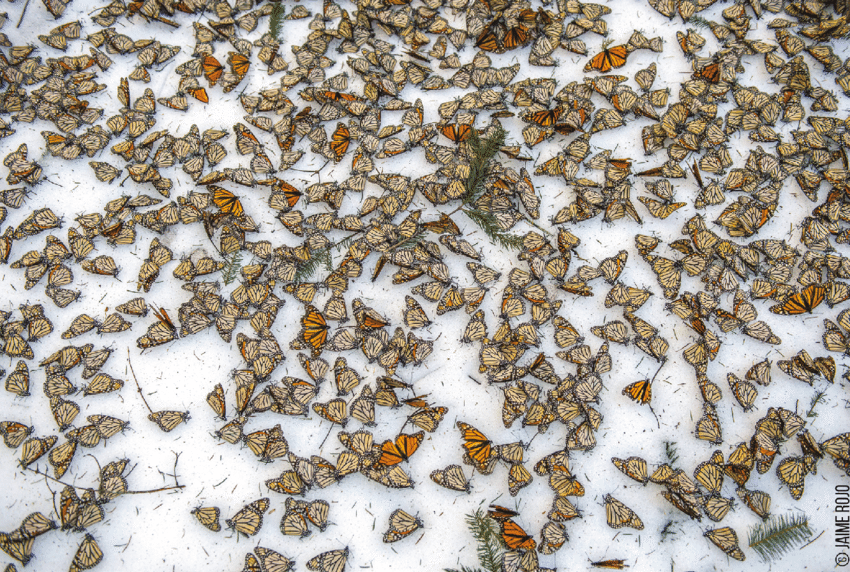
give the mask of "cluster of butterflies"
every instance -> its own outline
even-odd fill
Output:
[[[592,76],[560,86],[552,77],[515,80],[521,65],[495,67],[491,55],[527,49],[530,66],[555,67],[557,50],[588,56],[586,38],[609,35],[606,6],[567,0],[535,9],[528,0],[427,0],[416,8],[404,0],[360,1],[352,14],[330,0],[316,14],[296,5],[278,23],[308,19],[309,38],[289,51],[271,32],[245,39],[280,7],[251,0],[124,3],[116,0],[94,14],[88,55],[43,58],[35,45],[17,46],[0,34],[0,111],[12,116],[0,125],[0,138],[14,134],[15,122],[51,121],[57,130],[41,132],[49,156],[66,162],[87,155],[96,178],[107,186],[122,176],[159,194],[115,197],[101,211],[77,215],[64,240],[56,235],[64,220],[49,207],[35,210],[0,235],[0,261],[23,273],[26,291],[46,279],[45,296],[61,309],[84,298],[72,288],[74,263],[87,273],[117,280],[120,270],[112,255],[92,255],[100,246],[131,247],[141,232],[155,233],[138,272],[137,290],[154,293],[167,265],[191,297],[174,313],[150,304],[154,318],[136,344],[145,352],[213,328],[229,344],[241,321],[249,323],[254,337],[237,331],[236,344],[245,365],[231,374],[236,416],[215,432],[225,443],[246,445],[260,461],[290,464],[266,488],[287,496],[281,533],[303,537],[328,525],[328,503],[292,498],[359,473],[390,488],[411,488],[415,479],[401,467],[448,413],[395,375],[399,368],[420,366],[434,350],[434,342],[413,332],[460,308],[471,316],[460,342],[477,347],[481,374],[503,389],[502,423],[545,430],[559,422],[565,426],[565,446],[533,466],[556,495],[538,544],[516,521],[518,512],[494,505],[490,511],[507,549],[504,570],[538,570],[537,553],[552,555],[569,539],[563,523],[582,516],[568,498],[585,494],[569,467],[570,452],[593,450],[602,421],[600,403],[604,375],[612,370],[611,344],[632,344],[663,367],[670,345],[659,327],[636,314],[654,293],[621,280],[629,251],[569,270],[581,244],[575,226],[600,215],[604,222],[644,221],[630,195],[637,176],[650,195],[636,197],[652,218],[664,220],[685,206],[670,180],[693,176],[699,188],[695,209],[724,205],[711,231],[700,214],[685,222],[684,238],[665,245],[678,254],[658,254],[661,239],[639,233],[634,247],[655,276],[669,307],[699,338],[684,350],[705,403],[694,436],[719,446],[724,440],[716,407],[723,393],[707,376],[722,341],[709,325],[774,346],[782,342],[757,313],[756,301],[769,299],[777,316],[799,316],[850,300],[850,261],[835,251],[849,241],[847,123],[837,118],[837,96],[810,78],[809,57],[850,96],[850,69],[827,42],[850,33],[847,15],[812,0],[748,2],[727,6],[716,23],[700,17],[716,0],[648,0],[658,13],[709,29],[721,48],[707,54],[705,38],[692,28],[677,34],[678,48],[694,68],[677,93],[654,88],[658,70],[655,62],[629,76],[615,74],[638,49],[660,54],[663,42],[636,31],[618,43],[606,41],[582,68]],[[795,500],[825,454],[850,475],[850,440],[846,433],[818,443],[793,411],[771,407],[748,443],[741,443],[725,462],[719,450],[696,468],[694,479],[666,464],[650,475],[642,458],[613,459],[616,467],[638,482],[663,484],[665,499],[692,518],[721,521],[733,503],[720,495],[725,474],[736,482],[740,499],[761,518],[769,515],[770,495],[744,488],[752,468],[766,474],[783,443],[796,435],[802,454],[781,459],[775,471]],[[0,434],[8,448],[22,448],[21,467],[33,467],[45,454],[57,480],[68,472],[79,446],[91,448],[125,430],[129,423],[103,414],[75,426],[81,407],[66,397],[78,391],[66,374],[82,364],[85,396],[118,392],[126,382],[99,371],[113,350],[86,345],[65,347],[41,361],[50,411],[64,437],[31,437],[34,428],[16,421],[0,421]],[[542,202],[529,169],[509,165],[531,159],[504,140],[504,123],[518,119],[525,148],[556,141],[563,150],[538,164],[533,174],[564,180],[576,197],[553,217],[557,237],[533,231],[513,236],[518,260],[497,300],[499,321],[490,337],[482,305],[501,274],[487,266],[482,250],[461,236],[460,215],[503,236],[524,221],[538,224]],[[318,455],[301,458],[291,450],[280,423],[262,430],[247,427],[265,411],[294,417],[314,413],[338,428],[378,425],[377,406],[410,412],[396,436],[380,441],[365,429],[337,434],[344,449],[333,462]],[[216,101],[215,87],[227,94],[245,85],[262,63],[280,86],[238,96],[246,115],[232,126],[232,139],[243,166],[220,169],[231,129],[153,130],[164,108],[178,112]],[[32,344],[55,330],[38,303],[0,314],[1,352],[18,362],[4,381],[8,393],[29,397]],[[463,463],[486,476],[505,463],[512,497],[532,482],[521,442],[497,445],[472,425],[459,420]],[[102,467],[97,490],[66,487],[60,495],[62,529],[82,531],[104,519],[103,505],[127,491],[125,459]],[[147,88],[134,100],[129,86],[148,83],[161,67],[186,55],[180,47],[117,32],[127,22],[156,22],[173,28],[186,26],[191,14],[194,48],[176,67],[177,90],[163,98]],[[373,253],[372,281],[390,267],[394,286],[417,281],[403,302],[404,329],[347,292]],[[589,298],[598,279],[608,284],[605,307],[622,306],[623,318],[589,328],[602,342],[595,352],[561,311],[560,292]],[[828,195],[802,222],[802,253],[781,240],[753,237],[772,222],[790,176],[809,201],[818,203],[822,184]],[[11,188],[0,192],[0,224],[22,206],[46,176],[25,143],[3,158]],[[656,167],[633,173],[631,159],[593,151],[592,135],[646,119],[640,138],[647,156],[665,151],[668,157]],[[134,297],[101,319],[85,312],[72,319],[61,338],[121,334],[150,313],[145,297]],[[299,333],[289,342],[309,380],[288,376],[270,383],[285,354],[272,328],[284,302],[281,291],[303,306]],[[277,245],[248,237],[261,230],[233,188],[264,189],[276,218],[301,243]],[[351,157],[350,177],[300,189],[281,177],[308,150],[336,164]],[[26,565],[36,537],[58,526],[36,512],[0,540],[2,550]],[[787,375],[813,385],[818,378],[834,381],[836,360],[802,351],[776,365]],[[772,364],[765,359],[743,375],[726,374],[731,393],[746,412],[757,406],[758,386],[770,385]],[[219,258],[200,251],[175,257],[166,236],[177,224],[201,226]],[[104,120],[98,77],[115,63],[107,54],[136,66],[116,86],[120,111]],[[420,149],[434,170],[420,178],[379,169],[380,161]],[[257,535],[271,501],[260,498],[225,522],[238,534]],[[849,355],[850,318],[845,310],[823,326],[826,351]],[[73,20],[37,38],[49,49],[65,53],[81,42],[83,24]],[[463,89],[464,96],[437,105],[438,121],[428,123],[424,103],[401,97],[412,90]],[[604,495],[606,519],[610,527],[644,528],[638,514],[610,495]],[[247,571],[288,571],[294,562],[260,546],[244,562]],[[422,521],[400,509],[392,513],[384,542],[400,541],[422,527]],[[742,83],[744,67],[757,57],[779,88],[774,94]],[[463,493],[472,488],[460,464],[431,472],[434,484]],[[309,570],[343,572],[348,548],[322,553],[306,563]],[[94,567],[104,554],[88,534],[70,565],[73,571]],[[726,555],[743,560],[734,530],[727,527],[705,533]],[[149,420],[168,433],[190,419],[189,411],[150,410]],[[374,386],[341,355],[357,351],[384,370]],[[652,406],[652,378],[626,384],[621,392],[637,404]],[[559,359],[577,368],[562,375],[539,347],[551,324]],[[759,146],[747,153],[743,167],[733,167],[732,140],[739,131]],[[785,12],[768,23],[777,43],[748,38],[755,18]],[[217,417],[227,421],[226,387],[218,382],[206,398]],[[466,258],[471,279],[463,286],[450,272],[446,253]],[[362,92],[350,87],[348,72],[326,77],[337,55],[344,54]],[[218,508],[202,507],[192,512],[211,531],[221,530]],[[344,214],[343,204],[372,185],[382,193],[362,200],[356,214]],[[197,188],[171,200],[179,166]],[[497,161],[480,164],[482,145],[501,137]],[[218,282],[199,280],[220,272],[241,283],[226,296]],[[440,210],[438,217],[410,208],[418,194]],[[332,363],[335,398],[317,400]],[[699,293],[681,292],[683,272],[705,284]],[[43,0],[56,19],[66,10],[64,0]],[[452,27],[442,10],[464,15],[465,27]],[[778,122],[800,124],[785,142]],[[383,114],[401,113],[400,124],[382,124]],[[21,252],[45,232],[44,248]],[[622,559],[593,563],[601,567],[623,567]],[[349,235],[337,243],[326,235],[336,230]],[[725,293],[733,293],[732,309],[721,308]],[[319,267],[327,268],[325,279],[309,281]],[[467,44],[478,52],[463,63]],[[478,189],[467,186],[483,170]],[[253,263],[238,266],[244,251]]]
[[[130,459],[121,459],[104,465],[99,472],[99,484],[97,490],[66,485],[60,493],[58,515],[61,521],[61,526],[38,511],[28,515],[17,529],[8,533],[0,533],[0,549],[26,566],[34,556],[34,543],[38,537],[53,530],[80,532],[104,520],[105,514],[103,506],[129,490],[125,473]],[[89,569],[99,564],[103,557],[103,553],[94,537],[88,532],[84,538],[70,564],[69,570],[75,572]],[[13,564],[4,569],[8,572],[16,570]],[[81,497],[76,494],[78,488],[84,491]]]

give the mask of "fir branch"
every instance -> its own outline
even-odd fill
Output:
[[[675,442],[664,441],[665,449],[665,453],[671,465],[673,465],[677,462],[679,458]]]
[[[274,3],[270,16],[269,25],[269,32],[274,39],[281,42],[282,20],[285,13],[285,8],[281,0]]]
[[[806,415],[809,418],[816,417],[819,415],[813,411],[816,407],[823,399],[826,393],[825,391],[818,391],[813,397],[810,403],[810,408]]]
[[[524,237],[503,231],[499,225],[497,220],[493,214],[488,212],[477,209],[463,209],[464,214],[473,222],[483,230],[484,232],[493,242],[506,249],[517,250],[521,249],[524,243]]]
[[[466,181],[466,192],[463,198],[463,204],[469,204],[475,202],[483,193],[485,189],[484,183],[489,171],[489,164],[504,144],[506,139],[506,132],[501,125],[496,125],[494,132],[484,140],[479,137],[476,130],[472,129],[467,140],[472,156],[469,167],[470,171]]]
[[[324,266],[328,271],[332,271],[332,265],[331,250],[334,245],[329,245],[313,252],[310,259],[299,265],[292,280],[294,284],[299,284],[305,282],[317,271],[320,266]]]
[[[225,285],[231,284],[236,278],[241,268],[242,254],[238,249],[236,252],[232,253],[230,257],[225,259],[225,265],[222,271],[222,277]]]
[[[422,242],[427,232],[426,230],[420,229],[411,236],[402,240],[390,247],[390,251],[403,250],[413,248]]]
[[[469,568],[465,566],[462,565],[460,569],[444,569],[444,572],[487,572],[480,568]]]
[[[480,564],[486,572],[500,572],[501,568],[502,552],[500,533],[497,523],[486,514],[480,507],[475,513],[467,515],[466,521],[477,543],[477,552]]]
[[[352,234],[334,243],[329,244],[312,252],[310,259],[299,265],[292,281],[297,284],[307,281],[316,271],[320,266],[324,266],[328,272],[333,272],[333,267],[332,252],[345,248],[349,248],[357,234],[362,231],[357,231]]]
[[[772,561],[807,541],[813,534],[808,523],[808,518],[803,512],[795,515],[786,515],[772,516],[766,521],[751,528],[748,541],[749,547],[756,551],[764,562]]]
[[[687,21],[688,24],[692,24],[699,28],[705,29],[709,29],[712,27],[712,23],[700,16],[696,15],[692,15]]]

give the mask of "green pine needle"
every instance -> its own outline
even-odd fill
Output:
[[[241,268],[242,255],[241,251],[237,251],[230,255],[230,257],[225,259],[225,265],[222,271],[222,277],[225,285],[231,284],[236,278]]]
[[[823,399],[826,393],[825,391],[818,391],[813,397],[810,403],[810,408],[807,414],[808,418],[816,417],[819,415],[813,411],[816,407]]]
[[[756,551],[764,562],[772,561],[806,542],[813,534],[808,523],[808,518],[803,512],[795,515],[786,515],[772,516],[765,522],[754,526],[749,533],[749,547]]]
[[[666,540],[669,535],[675,535],[676,533],[672,528],[674,521],[670,520],[665,525],[661,531],[662,543]]]
[[[411,236],[395,244],[390,250],[395,251],[401,250],[410,249],[415,247],[423,241],[427,233],[427,231],[420,229]]]
[[[460,569],[444,569],[444,572],[487,572],[479,568],[470,568],[462,565]]]
[[[675,464],[679,458],[675,442],[671,442],[665,441],[665,453],[671,465]]]
[[[497,125],[494,131],[490,136],[483,140],[478,135],[476,130],[472,129],[467,140],[472,156],[469,167],[470,171],[466,183],[466,192],[463,198],[463,204],[474,203],[483,193],[485,189],[485,181],[489,171],[489,164],[505,143],[507,133],[501,125]]]
[[[493,214],[479,209],[463,209],[463,211],[471,221],[481,228],[484,232],[493,242],[506,249],[517,250],[522,249],[524,242],[524,237],[503,231],[499,225],[497,220]]]
[[[269,27],[269,31],[272,37],[277,41],[281,41],[282,21],[285,12],[285,8],[282,2],[280,1],[273,4],[273,7],[270,16]]]
[[[333,269],[332,264],[331,251],[332,247],[328,246],[317,250],[312,253],[310,259],[298,266],[293,279],[294,284],[299,284],[307,281],[313,276],[320,266],[324,266],[329,272]]]
[[[692,15],[687,21],[688,24],[692,24],[697,27],[705,29],[710,28],[712,24],[706,19],[696,15]]]
[[[467,515],[466,521],[477,543],[477,553],[481,567],[490,572],[501,572],[501,567],[502,553],[503,553],[499,528],[496,522],[487,515],[480,507],[475,513]],[[467,568],[462,568],[462,572],[467,572]]]

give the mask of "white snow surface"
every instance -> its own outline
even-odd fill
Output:
[[[544,435],[517,422],[508,430],[501,424],[502,390],[478,373],[477,346],[458,343],[469,316],[459,311],[436,318],[436,305],[418,298],[435,323],[417,335],[434,341],[434,352],[420,368],[400,367],[398,376],[450,412],[405,467],[417,486],[394,491],[356,474],[327,489],[312,488],[304,498],[329,501],[331,526],[304,539],[283,536],[278,527],[286,499],[263,486],[289,466],[283,459],[264,465],[246,448],[225,444],[212,433],[222,426],[204,400],[217,382],[225,387],[231,419],[234,387],[229,372],[244,366],[235,343],[225,344],[213,329],[142,353],[134,343],[154,318],[134,319],[131,331],[100,338],[94,331],[69,342],[115,348],[102,371],[127,382],[120,392],[96,396],[70,396],[82,409],[77,422],[96,412],[130,421],[130,429],[92,450],[80,448],[63,482],[97,488],[98,466],[117,459],[131,459],[130,490],[143,491],[174,485],[176,479],[184,489],[123,496],[105,505],[106,519],[90,529],[105,554],[99,570],[158,571],[241,570],[246,553],[260,544],[295,559],[298,571],[317,553],[349,546],[348,570],[436,570],[478,564],[464,515],[493,502],[520,510],[518,522],[538,539],[554,496],[544,478],[536,478],[514,498],[508,496],[506,466],[485,477],[462,465],[473,486],[471,495],[440,488],[427,477],[431,471],[462,461],[461,438],[454,422],[463,420],[483,431],[494,443],[526,442],[526,467],[564,446],[564,425],[555,422]],[[669,359],[653,385],[653,413],[620,393],[625,384],[654,375],[658,364],[633,346],[610,345],[614,369],[606,375],[598,411],[604,416],[593,451],[573,454],[570,467],[587,491],[584,497],[572,499],[584,517],[565,523],[570,540],[553,556],[540,556],[540,565],[565,570],[590,570],[590,561],[623,558],[633,571],[768,570],[746,543],[747,531],[760,520],[741,503],[719,524],[692,521],[661,498],[661,486],[634,483],[611,464],[611,457],[641,456],[653,467],[666,461],[664,441],[677,443],[680,467],[690,474],[716,448],[692,435],[703,408],[692,369],[680,354],[696,335],[668,311],[654,276],[633,247],[635,233],[654,234],[666,242],[680,238],[683,223],[694,215],[695,182],[690,178],[673,182],[685,206],[664,221],[652,219],[640,205],[643,227],[627,219],[608,225],[600,217],[570,228],[582,241],[576,252],[593,265],[625,248],[631,256],[621,281],[656,292],[638,314],[658,327],[670,343]],[[805,349],[813,356],[828,355],[820,342],[823,318],[837,315],[825,305],[803,319],[773,315],[764,301],[755,306],[783,343],[772,347],[738,334],[725,334],[719,357],[709,366],[709,376],[725,393],[717,409],[723,429],[723,456],[751,437],[755,423],[773,405],[806,414],[816,389],[827,391],[807,427],[819,441],[849,429],[843,361],[833,385],[818,380],[814,388],[781,373],[774,363]],[[154,234],[139,226],[136,245],[114,249],[98,238],[96,254],[111,254],[122,268],[118,279],[88,274],[75,266],[73,287],[84,292],[79,301],[59,310],[45,297],[42,285],[25,292],[22,271],[0,266],[1,309],[17,311],[19,304],[41,302],[56,330],[33,346],[37,356],[31,363],[32,396],[23,399],[0,391],[0,418],[35,425],[35,436],[57,434],[36,362],[69,343],[59,337],[78,313],[102,317],[138,293],[136,277]],[[6,225],[16,225],[33,209],[49,207],[65,219],[61,239],[78,214],[102,210],[104,203],[123,194],[159,196],[148,184],[97,182],[85,158],[69,162],[48,155],[40,132],[54,126],[41,120],[12,124],[17,133],[3,140],[4,155],[26,142],[46,174],[20,210],[10,210]],[[834,486],[848,482],[827,458],[806,481],[804,498],[795,502],[773,471],[752,477],[747,487],[771,494],[773,515],[805,512],[818,541],[779,560],[774,570],[833,570]],[[665,52],[637,51],[621,71],[630,76],[655,61],[660,69],[655,87],[676,89],[691,70],[674,40],[682,20],[668,21],[640,0],[609,1],[609,39],[624,43],[635,29],[665,38]],[[247,82],[228,94],[209,86],[210,105],[191,100],[188,113],[157,106],[157,128],[183,136],[192,124],[228,130],[226,168],[246,160],[235,151],[231,126],[245,116],[237,95],[277,85],[280,74],[269,77],[256,60]],[[18,467],[19,452],[3,448],[0,466],[0,530],[12,530],[29,512],[40,511],[59,521],[54,508],[61,485]],[[177,15],[181,28],[120,18],[116,29],[136,39],[149,37],[182,47],[179,55],[154,72],[150,84],[130,82],[131,100],[149,86],[159,98],[175,94],[178,78],[173,69],[191,57],[193,16]],[[61,55],[34,39],[56,25],[80,19],[84,37],[100,29],[90,18],[99,3],[75,0],[55,23],[40,2],[31,2],[20,28],[14,28],[24,3],[8,4],[9,20],[3,29],[14,45],[35,43],[42,57]],[[302,457],[317,454],[333,461],[343,448],[328,422],[311,413],[308,419],[266,413],[253,417],[245,432],[280,424],[293,452]],[[202,527],[189,512],[199,505],[221,507],[222,521],[261,496],[272,500],[260,533],[246,540],[225,529],[216,534]],[[550,287],[549,291],[595,351],[600,344],[589,328],[622,317],[620,308],[604,308],[605,285],[596,280],[594,298],[576,297]],[[407,286],[393,286],[388,272],[371,284],[372,257],[345,297],[349,304],[356,296],[400,326]],[[455,216],[465,236],[502,275],[483,304],[491,333],[498,319],[499,294],[516,262],[516,254],[498,249],[465,217]],[[799,221],[814,207],[793,184],[784,189],[776,216],[753,238],[776,237],[800,247]],[[610,147],[616,157],[634,158],[633,172],[662,163],[664,154],[644,158],[639,136],[646,119],[592,137],[593,152]],[[262,229],[249,239],[294,245],[301,241],[280,225],[267,205],[268,190],[230,186]],[[67,569],[84,535],[54,531],[37,539],[29,570],[41,572]],[[303,305],[278,291],[287,300],[271,330],[287,355],[272,377],[306,377],[288,343],[297,337]],[[755,409],[744,413],[724,382],[728,371],[740,376],[764,357],[773,361],[773,384],[760,389]],[[520,51],[492,57],[495,66],[522,63],[519,77],[556,77],[560,86],[581,78],[587,58],[558,50],[559,67],[533,69]],[[292,170],[278,174],[297,187],[348,177],[348,157],[335,167],[309,152]],[[116,63],[96,79],[108,89],[87,97],[109,117],[119,111],[116,84],[135,67],[135,55],[111,55]],[[218,258],[200,225],[176,225],[160,238],[179,257],[200,250]],[[170,275],[177,261],[167,264],[146,300],[173,312],[192,296]],[[153,426],[128,368],[128,353],[147,401],[155,409],[189,410],[192,419],[168,434]],[[542,225],[573,197],[559,179],[537,176],[533,181],[542,199]],[[420,517],[425,528],[395,545],[381,542],[390,513],[398,507]],[[646,526],[642,531],[608,528],[602,498],[609,493],[636,511]],[[702,536],[705,530],[727,525],[736,529],[747,562],[731,560]],[[420,149],[376,163],[378,170],[415,176],[432,169]],[[460,90],[421,92],[408,85],[401,97],[425,101],[425,122],[438,121],[437,104],[460,95]],[[401,428],[408,410],[378,408],[375,441],[393,438]],[[284,22],[283,56],[295,66],[290,49],[308,35],[307,20]],[[758,58],[749,58],[741,82],[776,92]],[[357,352],[346,352],[347,362],[371,384],[384,371]],[[561,376],[573,367],[555,358],[551,323],[541,327],[542,347]],[[196,188],[176,166],[163,172],[173,179],[172,199]],[[460,286],[473,285],[462,257],[450,254],[445,259]],[[839,96],[841,118],[848,114],[847,100],[811,58],[812,75]],[[752,145],[743,133],[732,136],[732,158],[739,167]],[[44,245],[43,234],[15,243],[10,261]],[[381,192],[371,183],[362,196],[348,191],[341,212],[355,213],[363,197]],[[555,154],[560,143],[552,142],[530,150],[538,164]],[[755,37],[773,38],[766,17],[753,22]],[[511,141],[521,143],[519,119],[505,119]],[[252,128],[274,160],[278,150],[268,134]],[[418,194],[412,206],[432,217],[438,211]],[[585,34],[590,55],[600,50],[604,37]],[[316,401],[336,397],[331,376]],[[75,40],[67,54],[88,53],[85,40]],[[682,291],[699,291],[700,281],[684,277]],[[794,440],[782,446],[780,456],[800,453]],[[106,149],[94,159],[124,165]],[[717,20],[725,4],[718,4],[702,16]],[[400,122],[401,112],[384,113],[384,124]],[[267,26],[265,19],[245,38],[257,39]],[[632,201],[644,191],[644,182],[635,177]],[[469,43],[459,56],[467,64],[475,53]],[[345,55],[326,76],[346,71]],[[312,13],[322,11],[321,1],[302,2]],[[734,484],[727,478],[722,495],[735,497]],[[223,62],[229,45],[217,44],[216,56]],[[53,474],[44,457],[32,467]],[[708,208],[706,219],[713,221],[723,205]],[[847,41],[833,44],[843,60]],[[68,375],[75,384],[82,382],[78,368]],[[321,308],[329,293],[322,292],[314,303]],[[709,30],[700,30],[712,46],[717,46]],[[246,321],[236,330],[255,335]],[[296,86],[288,94],[301,107]],[[672,535],[659,534],[670,520]],[[309,205],[305,215],[326,208]],[[17,360],[3,360],[8,373]]]

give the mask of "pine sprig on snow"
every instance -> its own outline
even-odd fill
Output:
[[[499,225],[497,220],[493,214],[479,209],[463,209],[463,211],[471,221],[481,228],[491,241],[506,249],[518,250],[523,247],[524,237],[503,231]]]
[[[806,415],[809,418],[816,417],[819,415],[814,411],[817,406],[823,399],[826,393],[825,391],[818,391],[812,398],[810,404],[810,408]]]
[[[225,265],[222,270],[222,278],[225,284],[228,285],[232,283],[236,278],[241,268],[242,255],[240,251],[235,251],[230,257],[225,259]]]
[[[273,4],[273,7],[270,15],[269,26],[269,31],[271,35],[275,40],[280,41],[281,37],[282,20],[285,13],[285,8],[281,0]]]
[[[494,572],[501,572],[502,548],[500,533],[497,523],[486,514],[480,507],[473,513],[467,515],[466,520],[470,530],[477,543],[477,551],[479,563],[485,571]],[[467,568],[462,568],[462,572],[467,572]]]
[[[467,140],[472,156],[469,167],[470,171],[466,183],[466,192],[463,198],[463,204],[469,204],[475,202],[483,193],[485,189],[484,183],[489,171],[489,164],[504,144],[506,139],[506,131],[498,124],[493,133],[487,138],[482,140],[475,129],[471,129]]]
[[[664,441],[665,449],[665,453],[668,460],[671,466],[675,464],[679,457],[676,444],[675,442]]]
[[[313,252],[310,259],[298,266],[292,281],[297,284],[307,281],[316,271],[322,265],[331,272],[332,268],[331,247],[329,246],[317,250]]]
[[[808,523],[808,518],[803,512],[795,515],[786,515],[772,516],[765,522],[754,526],[749,533],[749,547],[756,551],[764,562],[772,561],[802,544],[811,537],[812,533]]]

